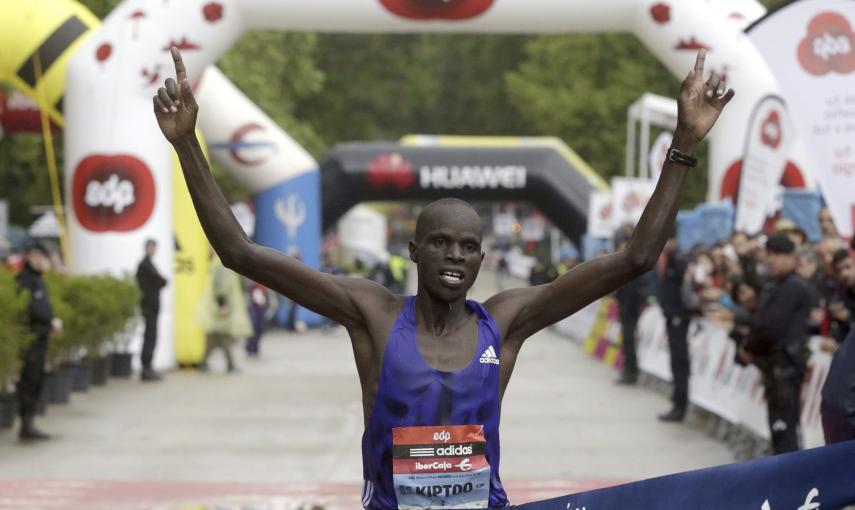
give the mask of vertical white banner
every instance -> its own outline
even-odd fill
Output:
[[[774,96],[768,96],[760,100],[753,112],[746,135],[745,148],[737,204],[735,228],[753,235],[761,230],[766,218],[776,212],[775,199],[779,184],[787,162],[787,157],[795,140],[794,128],[787,110],[781,98]]]
[[[615,230],[628,223],[636,225],[655,188],[655,181],[646,179],[618,177],[611,180],[612,193],[612,229]]]
[[[0,200],[0,238],[5,239],[8,233],[8,201],[4,200]]]
[[[589,236],[601,238],[611,238],[614,231],[612,221],[612,195],[608,192],[594,192],[589,195],[588,210],[588,222],[587,233]]]
[[[661,171],[666,159],[668,150],[670,148],[673,138],[673,134],[668,131],[662,131],[657,137],[650,148],[649,157],[649,174],[654,182],[658,181]]]
[[[777,77],[800,136],[805,140],[821,190],[840,234],[848,237],[852,235],[855,212],[855,102],[855,33],[852,28],[855,17],[855,3],[847,0],[804,0],[789,4],[763,20],[749,30],[749,36]]]

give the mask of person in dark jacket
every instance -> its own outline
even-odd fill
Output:
[[[649,273],[645,273],[626,284],[615,292],[615,298],[618,304],[622,336],[623,365],[621,374],[616,383],[626,385],[633,385],[637,383],[639,373],[635,341],[636,328],[648,293]],[[617,245],[618,249],[624,249],[628,241],[628,237],[620,240]],[[627,235],[631,236],[631,229]]]
[[[162,378],[153,368],[152,362],[157,340],[157,324],[160,306],[160,291],[167,284],[167,280],[159,273],[152,262],[152,258],[156,252],[157,244],[153,238],[145,241],[145,256],[139,264],[137,270],[136,277],[141,293],[141,301],[140,305],[144,321],[144,338],[141,359],[143,369],[141,377],[142,381],[156,381]]]
[[[821,410],[823,430],[826,444],[851,440],[855,439],[855,330],[851,330],[834,355],[829,372],[822,391],[822,399]]]
[[[21,426],[18,438],[25,441],[49,439],[49,435],[36,428],[34,424],[37,402],[43,386],[44,378],[44,368],[50,336],[62,331],[62,321],[54,315],[48,297],[47,289],[41,274],[50,268],[50,259],[46,248],[38,242],[30,241],[25,248],[26,263],[22,271],[16,277],[19,289],[29,293],[30,297],[28,311],[29,328],[35,338],[22,353],[22,366],[17,388]]]
[[[684,419],[688,403],[688,389],[690,366],[687,337],[690,319],[690,313],[683,304],[682,293],[683,278],[687,267],[687,259],[678,251],[676,238],[672,236],[667,242],[663,251],[664,263],[657,267],[658,300],[665,319],[670,355],[670,361],[673,380],[672,409],[668,412],[659,416],[660,420],[666,422],[679,422]]]
[[[841,342],[834,355],[825,384],[822,391],[822,421],[825,438],[827,444],[855,439],[855,329],[851,328],[852,315],[848,308],[841,311],[849,314],[849,324],[847,335]],[[855,262],[850,255],[846,254],[843,258],[835,255],[835,267],[837,279],[850,297],[855,293]]]
[[[796,273],[797,261],[795,254],[795,244],[786,235],[777,234],[769,238],[766,245],[770,281],[763,289],[750,333],[740,354],[743,361],[753,363],[762,371],[768,409],[768,417],[774,453],[778,454],[799,450],[799,441],[800,391],[808,356],[807,342],[809,317],[812,306],[809,284]]]

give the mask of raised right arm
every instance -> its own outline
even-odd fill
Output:
[[[154,99],[154,111],[163,134],[176,150],[194,207],[207,237],[225,266],[284,295],[305,307],[330,318],[349,328],[366,325],[364,306],[391,304],[395,299],[386,289],[370,281],[329,275],[318,271],[303,263],[278,251],[255,244],[246,235],[232,213],[227,201],[213,179],[208,164],[195,133],[196,117],[198,110],[180,53],[176,48],[172,48],[178,82],[169,77]]]

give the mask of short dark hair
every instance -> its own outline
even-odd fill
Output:
[[[29,238],[23,244],[23,249],[25,253],[28,253],[36,251],[40,252],[44,255],[49,255],[50,251],[46,245],[41,241],[37,239]]]
[[[766,243],[766,250],[771,253],[784,254],[793,254],[795,251],[795,245],[789,237],[785,234],[776,234],[770,237],[769,237]]]
[[[840,262],[844,260],[849,257],[849,253],[845,248],[841,248],[836,251],[833,255],[832,260],[832,264],[835,266]]]

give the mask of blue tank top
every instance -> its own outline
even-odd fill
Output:
[[[420,354],[416,336],[415,297],[409,297],[391,330],[385,349],[375,402],[362,441],[363,471],[363,507],[367,510],[466,508],[504,508],[509,504],[499,477],[499,431],[500,409],[499,382],[500,334],[495,322],[482,305],[474,301],[466,301],[467,307],[478,315],[478,345],[475,356],[466,367],[456,372],[446,372],[434,369]]]

